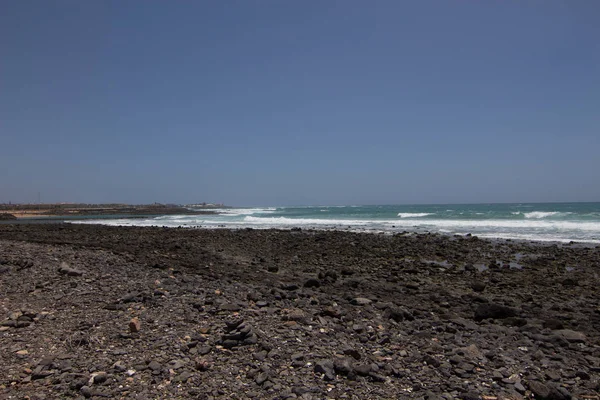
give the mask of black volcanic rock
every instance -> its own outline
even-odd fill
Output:
[[[490,303],[486,303],[484,304],[480,304],[476,309],[473,317],[475,321],[481,321],[488,318],[495,319],[502,319],[517,316],[517,311],[513,308],[502,305]]]

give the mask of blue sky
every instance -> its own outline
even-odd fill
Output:
[[[233,205],[355,204],[565,201],[600,201],[600,23],[600,3],[596,1],[319,1],[35,1],[3,2],[0,18],[0,202],[35,202],[40,191],[43,201],[108,202],[222,202]]]

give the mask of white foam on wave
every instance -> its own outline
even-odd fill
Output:
[[[416,226],[426,226],[448,228],[470,227],[475,228],[504,228],[527,229],[535,229],[542,231],[550,229],[565,230],[578,230],[592,232],[597,232],[600,236],[600,222],[584,221],[539,220],[512,220],[508,219],[504,220],[439,220],[415,220],[405,221],[399,220],[395,221],[395,225]]]
[[[278,210],[274,207],[267,207],[265,208],[242,208],[222,209],[218,209],[210,210],[215,212],[220,215],[228,215],[232,216],[239,215],[243,215],[266,214],[271,214]]]
[[[432,213],[398,213],[397,216],[399,216],[401,218],[416,218],[432,215]]]
[[[596,243],[600,242],[600,221],[584,221],[537,218],[509,219],[434,219],[418,218],[415,214],[426,216],[431,213],[410,213],[411,217],[391,219],[374,219],[306,218],[296,218],[242,214],[212,215],[185,215],[163,216],[151,218],[117,219],[92,219],[67,222],[82,224],[101,224],[115,226],[149,226],[223,228],[235,229],[249,227],[259,229],[288,229],[292,227],[298,227],[318,229],[355,229],[363,231],[378,231],[395,232],[399,230],[420,231],[430,231],[455,234],[471,233],[482,237],[567,242],[572,240],[583,242]],[[271,209],[240,209],[246,212],[275,211]]]
[[[578,242],[589,243],[600,243],[600,240],[596,239],[584,238],[583,239],[567,237],[563,237],[559,235],[553,235],[541,236],[532,234],[528,234],[510,233],[501,232],[499,233],[487,233],[477,234],[478,237],[492,239],[502,239],[523,240],[530,241],[551,242],[555,242],[568,243],[572,241]]]
[[[343,226],[347,225],[391,227],[417,227],[458,230],[478,229],[485,230],[506,229],[523,230],[528,229],[537,231],[541,233],[549,231],[575,231],[594,232],[600,236],[600,221],[529,220],[522,220],[500,219],[495,220],[421,219],[396,219],[378,220],[310,218],[262,217],[247,215],[241,220],[229,220],[215,219],[210,216],[173,216],[145,219],[141,218],[127,219],[92,219],[72,221],[67,221],[72,223],[85,224],[123,225],[134,226],[171,226],[204,224],[215,225],[233,225],[258,226],[262,225],[277,226]]]
[[[304,218],[271,217],[263,218],[260,217],[246,216],[242,222],[259,225],[280,226],[345,226],[349,225],[354,226],[360,226],[371,225],[376,221],[368,220],[352,220],[338,219]]]
[[[572,214],[569,212],[563,213],[555,211],[548,212],[538,211],[532,211],[534,212],[529,212],[522,214],[527,218],[531,218],[540,219],[555,216],[562,216]]]

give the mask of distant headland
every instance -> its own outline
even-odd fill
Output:
[[[208,203],[203,202],[194,204],[183,205],[175,204],[165,204],[159,203],[135,205],[127,204],[95,204],[73,203],[29,204],[0,204],[0,220],[45,218],[52,217],[71,217],[111,216],[128,217],[155,215],[174,215],[178,214],[193,215],[214,214],[214,209],[227,208],[224,204]]]

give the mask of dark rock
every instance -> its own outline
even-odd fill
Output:
[[[372,370],[372,368],[370,364],[360,364],[355,366],[354,367],[353,369],[358,375],[363,376],[368,376]]]
[[[414,320],[414,316],[407,310],[403,308],[399,307],[390,307],[386,309],[383,314],[383,317],[387,319],[391,319],[397,322],[401,322],[405,320],[410,321]]]
[[[559,330],[564,328],[564,324],[560,320],[556,319],[548,319],[543,321],[543,327],[546,328],[553,330]]]
[[[575,375],[581,379],[584,380],[590,380],[591,378],[590,374],[582,370],[578,370]]]
[[[162,369],[162,365],[158,362],[156,361],[152,361],[148,364],[148,368],[152,370],[153,371],[159,371]]]
[[[188,371],[185,371],[175,376],[173,379],[174,382],[185,382],[194,375],[192,373]]]
[[[80,388],[80,392],[85,398],[89,398],[93,396],[93,394],[91,388],[88,386],[84,386]]]
[[[578,281],[572,278],[567,278],[562,281],[562,284],[565,286],[572,287],[577,286],[579,285]]]
[[[441,364],[441,362],[436,358],[431,355],[428,354],[423,357],[423,361],[429,365],[430,365],[436,368],[439,368]]]
[[[361,355],[359,351],[355,349],[351,348],[347,348],[343,350],[343,352],[344,354],[352,357],[356,360],[360,360],[361,359]]]
[[[255,381],[259,386],[266,382],[269,378],[269,377],[268,373],[264,372],[260,372],[255,379]]]
[[[140,320],[136,317],[135,317],[131,319],[129,323],[129,328],[130,332],[135,333],[136,333],[140,332],[141,328],[141,324]]]
[[[219,306],[219,310],[221,311],[234,312],[240,311],[242,308],[239,304],[231,303],[224,303]]]
[[[93,383],[96,384],[100,384],[105,383],[108,378],[108,376],[106,372],[97,372],[93,377]]]
[[[334,362],[334,368],[335,372],[341,375],[347,376],[348,375],[353,371],[352,366],[350,361],[346,358],[342,358],[340,359],[336,359]]]
[[[325,380],[330,381],[335,380],[335,376],[334,365],[333,361],[329,360],[321,360],[317,362],[316,361],[314,368],[314,372],[319,374],[323,374]]]
[[[334,318],[339,318],[342,316],[342,312],[340,308],[336,307],[333,307],[329,306],[331,307],[326,307],[321,313],[322,316],[328,316]]]
[[[317,288],[321,286],[321,282],[317,279],[313,278],[310,278],[304,283],[304,287],[309,288]]]
[[[485,319],[502,319],[516,316],[517,314],[516,310],[510,307],[505,306],[497,304],[489,303],[484,304],[480,304],[476,309],[474,315],[474,321],[481,321]]]
[[[121,302],[124,303],[138,302],[142,302],[143,300],[143,294],[139,292],[131,292],[126,294],[118,300]]]
[[[507,326],[520,327],[526,326],[528,322],[526,318],[513,317],[509,317],[504,319],[503,320],[503,324]]]
[[[549,387],[542,383],[537,381],[529,381],[528,383],[528,387],[531,392],[535,395],[537,399],[548,399],[550,398],[551,390]]]
[[[243,323],[245,321],[242,319],[238,319],[234,320],[228,321],[225,322],[226,326],[226,331],[231,331],[235,329]]]
[[[226,322],[226,334],[222,335],[220,342],[222,346],[228,349],[238,346],[250,345],[258,343],[258,336],[254,332],[251,326],[241,320],[236,320],[234,321]]]
[[[329,270],[325,272],[323,280],[328,283],[333,283],[337,281],[338,277],[338,275],[336,271],[332,270]]]
[[[120,372],[125,372],[127,369],[126,365],[121,361],[118,361],[114,363],[112,367],[115,371]]]
[[[479,394],[475,392],[470,391],[462,394],[460,397],[463,400],[481,400],[481,396]]]
[[[485,290],[486,286],[486,284],[482,282],[478,281],[474,282],[471,285],[472,290],[476,292],[482,292]]]
[[[513,384],[515,385],[513,385],[516,391],[521,394],[525,394],[526,390],[525,388],[520,381],[518,381]]]

